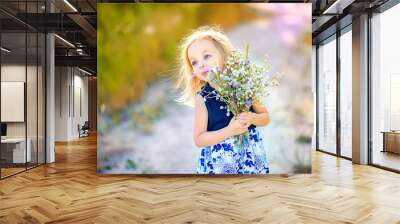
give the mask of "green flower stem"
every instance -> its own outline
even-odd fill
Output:
[[[248,43],[246,46],[246,52],[245,56],[246,60],[245,62],[247,63],[248,59],[249,45]]]

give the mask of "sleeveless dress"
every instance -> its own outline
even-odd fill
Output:
[[[268,174],[269,170],[266,152],[263,145],[263,140],[255,125],[250,125],[248,129],[250,134],[244,140],[243,147],[240,147],[236,137],[230,137],[215,145],[205,147],[201,149],[197,164],[197,174]],[[221,100],[218,96],[218,92],[213,87],[206,83],[198,94],[200,94],[204,100],[208,113],[208,120],[207,131],[215,131],[228,126],[229,122],[233,118],[233,114],[227,111],[226,103]],[[252,108],[249,109],[254,112]]]

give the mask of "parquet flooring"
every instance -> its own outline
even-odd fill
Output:
[[[374,223],[400,223],[400,175],[369,166],[356,165],[347,160],[341,159],[319,152],[313,151],[313,174],[307,175],[232,176],[171,176],[97,175],[96,170],[96,140],[94,136],[66,144],[56,144],[56,163],[45,165],[0,181],[0,223]]]

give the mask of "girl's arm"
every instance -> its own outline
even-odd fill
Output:
[[[250,112],[242,113],[238,115],[238,119],[240,119],[245,122],[249,124],[252,124],[258,126],[265,126],[269,124],[270,122],[270,117],[267,108],[260,102],[255,101],[252,106],[253,106],[254,113],[252,112]]]
[[[219,143],[228,138],[238,134],[243,133],[247,130],[247,126],[241,121],[232,119],[229,125],[226,127],[216,131],[207,131],[208,117],[208,112],[202,97],[197,94],[195,101],[195,108],[194,131],[194,141],[197,147],[202,147],[214,145]]]

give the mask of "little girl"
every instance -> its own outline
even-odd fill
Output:
[[[209,71],[216,66],[223,69],[227,57],[230,53],[234,49],[227,36],[219,28],[206,26],[199,28],[183,39],[181,46],[181,53],[180,57],[181,69],[178,79],[178,86],[184,90],[180,101],[195,107],[194,140],[196,146],[202,148],[198,159],[197,170],[197,174],[265,174],[269,173],[269,169],[266,154],[261,137],[256,126],[266,126],[270,121],[267,109],[259,102],[254,102],[251,108],[250,112],[240,114],[235,117],[227,111],[227,105],[219,99],[217,90],[213,86],[209,79]],[[234,136],[249,131],[249,138],[245,138],[245,143],[243,149],[237,150],[239,144]]]

